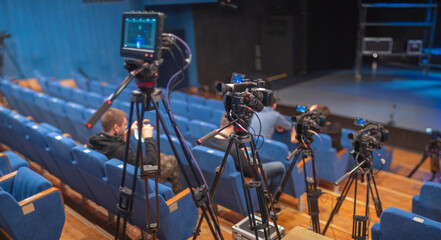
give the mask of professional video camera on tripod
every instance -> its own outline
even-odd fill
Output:
[[[129,217],[133,215],[133,209],[138,172],[140,168],[140,177],[144,180],[146,193],[148,189],[148,178],[154,178],[155,183],[156,211],[150,212],[148,196],[146,200],[147,231],[155,240],[160,228],[159,219],[158,194],[158,180],[161,175],[159,148],[160,121],[180,168],[183,169],[182,164],[159,109],[159,102],[163,103],[179,141],[191,171],[194,181],[190,181],[188,172],[182,171],[183,176],[189,188],[196,206],[200,208],[215,239],[223,239],[217,218],[214,213],[211,202],[211,198],[208,194],[207,185],[203,176],[198,175],[193,164],[192,156],[171,112],[169,102],[170,86],[177,85],[176,81],[181,74],[183,78],[184,71],[191,62],[191,50],[183,40],[172,34],[163,34],[164,14],[156,12],[131,12],[123,14],[120,56],[126,57],[124,67],[129,71],[130,75],[126,77],[115,92],[109,96],[91,118],[85,123],[86,127],[91,128],[111,105],[114,99],[123,91],[133,78],[136,78],[137,90],[132,91],[129,119],[130,124],[132,121],[135,105],[138,129],[142,129],[143,120],[145,111],[156,111],[158,166],[142,165],[142,131],[138,131],[138,138],[136,154],[136,162],[132,179],[126,179],[128,151],[130,143],[130,133],[126,140],[123,170],[120,188],[120,195],[118,203],[118,214],[115,239],[118,239],[119,235],[121,217],[123,218],[122,239],[124,239],[127,221]],[[170,51],[172,47],[176,47],[184,59],[184,54],[176,40],[185,47],[189,57],[185,59],[185,65],[175,74],[171,77],[167,87],[167,104],[164,100],[164,95],[161,90],[155,88],[159,69],[163,61],[162,57],[163,51]],[[152,223],[150,215],[156,213],[156,223]],[[197,186],[192,186],[190,182],[196,182]],[[131,123],[127,132],[131,132]],[[131,180],[131,184],[125,182]]]
[[[439,131],[435,131],[431,128],[426,128],[426,133],[427,133],[431,135],[431,139],[429,144],[425,149],[423,156],[421,160],[415,167],[408,176],[410,178],[424,162],[427,158],[430,158],[430,166],[432,174],[430,181],[433,181],[437,176],[439,180],[440,179],[441,179],[440,167],[441,151],[441,132]]]
[[[347,136],[352,141],[353,147],[351,154],[355,162],[355,166],[352,170],[348,172],[335,182],[335,185],[340,185],[345,179],[349,178],[342,191],[341,196],[337,198],[337,202],[333,210],[323,231],[323,235],[325,234],[334,216],[339,210],[348,193],[348,192],[355,179],[354,204],[354,212],[353,219],[352,238],[363,240],[367,238],[369,213],[369,193],[371,196],[375,206],[377,216],[379,217],[382,212],[382,207],[375,181],[375,176],[373,173],[373,152],[377,149],[382,149],[383,143],[387,141],[389,132],[384,126],[378,123],[370,122],[360,118],[355,119],[355,125],[361,126],[365,128]],[[360,177],[362,184],[366,178],[367,184],[365,206],[365,211],[364,215],[356,215],[357,197],[357,184]],[[373,189],[371,185],[371,179],[373,183]]]
[[[247,161],[252,173],[253,180],[250,182],[245,181],[244,168],[241,161],[239,161],[241,177],[247,209],[249,225],[243,229],[251,230],[255,235],[255,239],[281,239],[284,235],[283,229],[276,225],[277,215],[274,210],[274,206],[271,200],[272,196],[269,190],[268,184],[253,136],[247,129],[250,124],[250,119],[254,112],[258,112],[262,111],[264,107],[272,104],[272,91],[264,88],[265,82],[260,79],[252,80],[246,79],[244,74],[233,73],[231,83],[227,84],[220,83],[216,86],[219,94],[224,95],[225,117],[229,120],[229,124],[211,132],[198,140],[198,144],[202,144],[213,137],[226,128],[233,126],[233,131],[228,138],[229,142],[222,163],[216,170],[216,176],[213,182],[211,190],[211,196],[214,196],[218,184],[225,167],[226,161],[235,143],[236,155],[239,156],[239,151],[243,151],[246,157]],[[256,191],[260,214],[260,219],[253,213],[258,209],[253,209],[252,198],[252,189]],[[232,226],[237,231],[242,231],[241,226]],[[249,146],[251,154],[246,150]],[[273,223],[268,222],[270,217]],[[241,234],[244,236],[246,230]]]
[[[311,216],[313,232],[320,233],[319,213],[318,200],[322,193],[320,189],[317,189],[315,159],[311,145],[314,141],[313,137],[325,123],[327,117],[317,110],[311,110],[305,106],[297,105],[297,111],[302,114],[292,117],[291,119],[296,125],[296,138],[300,144],[287,158],[288,161],[294,157],[285,177],[281,185],[277,190],[274,196],[273,202],[278,201],[286,185],[294,167],[299,157],[302,156],[304,177],[306,189],[309,215]],[[312,164],[312,179],[308,180],[306,169],[306,159],[311,156]]]

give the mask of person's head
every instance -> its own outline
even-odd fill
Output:
[[[331,113],[329,108],[325,105],[317,105],[317,110],[323,114],[327,117],[329,117]]]
[[[125,131],[127,128],[127,117],[126,119],[127,114],[123,111],[118,109],[113,108],[109,108],[104,114],[101,119],[102,130],[107,133],[111,135],[119,136],[123,136]]]

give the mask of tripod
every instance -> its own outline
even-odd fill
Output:
[[[377,216],[380,217],[382,211],[382,207],[377,188],[374,177],[372,173],[372,152],[367,157],[353,151],[351,153],[355,160],[357,161],[360,156],[364,159],[350,171],[334,183],[338,185],[349,177],[349,179],[345,185],[341,194],[337,199],[338,200],[330,216],[322,234],[325,234],[335,214],[337,214],[353,183],[355,182],[354,200],[353,217],[352,238],[355,239],[363,240],[367,239],[369,212],[369,193],[371,196],[375,206]],[[356,215],[357,195],[357,187],[359,179],[363,183],[366,177],[367,185],[365,203],[365,210],[364,215]],[[373,189],[371,185],[371,179],[373,183]]]
[[[425,149],[423,156],[421,160],[415,167],[407,177],[410,178],[424,162],[426,159],[430,157],[430,163],[432,175],[430,181],[433,181],[436,176],[441,177],[440,169],[440,165],[441,145],[441,141],[438,139],[432,139],[430,143]]]
[[[269,191],[267,180],[264,174],[264,170],[261,163],[251,134],[245,131],[244,128],[236,126],[238,119],[231,122],[227,125],[218,130],[215,130],[198,140],[198,143],[201,144],[218,133],[219,132],[233,124],[235,127],[233,132],[229,137],[229,143],[223,159],[221,165],[216,168],[216,176],[213,182],[210,192],[210,196],[214,197],[215,192],[226,165],[227,159],[231,152],[234,143],[236,147],[236,155],[239,156],[239,151],[243,150],[252,173],[253,182],[246,182],[242,163],[239,159],[239,163],[242,182],[247,209],[248,217],[250,221],[250,229],[255,232],[256,240],[263,236],[266,240],[271,236],[268,218],[272,219],[277,233],[278,239],[282,239],[276,221],[277,221],[277,217],[274,211],[273,203],[270,201],[271,197]],[[251,194],[251,189],[255,189],[256,191],[262,221],[258,222],[255,217]],[[204,216],[201,216],[193,239],[196,239],[198,233]],[[252,155],[251,158],[246,148],[246,143],[250,143]],[[267,190],[264,190],[263,185],[264,185]]]
[[[131,73],[121,84],[119,88],[111,95],[88,121],[85,125],[90,128],[110,106],[114,100],[135,76],[137,80],[138,89],[132,92],[129,118],[129,122],[132,122],[135,103],[136,105],[136,113],[138,124],[138,138],[136,154],[135,166],[139,166],[141,170],[140,176],[144,180],[146,192],[148,188],[148,178],[155,178],[156,216],[157,223],[151,223],[148,197],[146,197],[147,221],[147,230],[156,240],[156,235],[159,230],[158,183],[158,179],[161,174],[160,164],[159,127],[159,121],[163,128],[180,168],[183,169],[183,166],[163,118],[160,113],[158,104],[161,100],[171,120],[172,118],[170,110],[164,100],[164,96],[160,90],[154,88],[157,74],[161,61],[157,60],[151,63],[145,62],[141,60],[125,59],[125,68]],[[201,209],[203,214],[207,220],[208,225],[215,239],[223,239],[217,219],[211,207],[209,200],[206,186],[201,184],[193,165],[188,152],[181,138],[178,138],[180,142],[193,176],[198,186],[191,186],[189,177],[185,171],[181,171],[186,181],[197,207]],[[120,188],[120,196],[118,202],[118,214],[115,239],[119,237],[119,228],[122,217],[122,240],[125,236],[127,220],[133,213],[133,202],[135,197],[136,181],[138,168],[135,167],[131,187],[126,187],[127,158],[130,141],[130,135],[127,136],[125,149],[123,171]],[[156,115],[157,127],[158,165],[154,166],[143,166],[141,159],[142,145],[141,131],[144,117],[145,110],[156,110]],[[173,125],[175,132],[179,132],[175,123]],[[130,133],[131,129],[131,125],[129,125],[128,132]]]
[[[319,213],[318,200],[322,193],[321,189],[317,189],[315,170],[315,160],[313,152],[310,146],[310,140],[309,143],[302,142],[296,150],[291,153],[286,159],[289,160],[294,157],[294,158],[281,185],[277,190],[274,196],[273,202],[277,202],[278,201],[288,181],[294,167],[299,157],[302,156],[304,177],[307,196],[308,208],[308,212],[311,217],[312,222],[313,232],[320,233]],[[308,181],[306,170],[306,159],[309,155],[312,160],[312,167],[313,175],[312,182]]]

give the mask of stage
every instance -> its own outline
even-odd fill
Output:
[[[389,144],[423,151],[428,138],[424,132],[426,127],[441,130],[441,74],[437,72],[429,72],[427,81],[417,70],[389,69],[380,69],[373,73],[371,69],[366,69],[361,80],[356,79],[352,70],[337,71],[310,78],[298,78],[284,79],[272,84],[282,112],[289,115],[294,114],[294,107],[298,104],[310,106],[314,104],[324,104],[329,107],[334,119],[341,121],[344,127],[356,129],[352,124],[354,117],[359,117],[386,124],[391,131],[391,140]]]

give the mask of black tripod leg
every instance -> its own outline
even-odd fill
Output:
[[[423,163],[427,158],[429,153],[428,154],[428,149],[426,149],[422,158],[418,164],[416,166],[407,177],[410,178],[417,170]]]
[[[380,200],[378,191],[375,180],[375,176],[373,176],[371,177],[375,191],[375,196],[373,190],[371,186],[369,186],[371,193],[372,198],[375,206],[376,212],[376,214],[379,218],[383,211],[382,206],[382,204]],[[368,185],[370,185],[370,182],[368,182]]]
[[[211,186],[210,195],[214,200],[214,197],[217,186],[224,171],[226,162],[231,151],[232,145],[234,140],[231,138],[229,141],[229,143],[224,157],[222,162],[220,166],[216,168],[216,176],[214,180],[212,185]],[[198,222],[197,227],[194,232],[193,240],[194,239],[195,240],[199,234],[201,225],[204,219],[204,215],[201,215],[201,216]]]
[[[313,180],[312,185],[308,188],[307,195],[307,200],[308,204],[309,214],[311,216],[313,228],[313,231],[320,234],[320,229],[319,212],[318,199],[321,195],[322,194],[320,189],[317,189],[316,176],[315,159],[313,151],[309,147],[309,149],[311,156],[312,166],[313,176]],[[304,157],[303,159],[304,169],[306,169],[306,162]]]
[[[181,138],[178,137],[182,149],[185,156],[190,167],[191,172],[198,186],[196,189],[198,192],[197,194],[192,187],[189,188],[193,198],[198,208],[201,208],[203,214],[211,231],[213,236],[217,239],[223,239],[218,221],[214,214],[206,195],[207,187],[201,185],[196,172],[192,164],[190,155],[187,150],[184,143]],[[179,157],[179,155],[174,145],[164,120],[160,113],[158,116],[165,133],[181,170],[185,169]],[[168,106],[162,98],[162,102],[165,108],[170,120],[173,120]],[[156,111],[159,111],[158,102],[157,96],[152,98],[154,107]],[[181,171],[188,186],[191,186],[190,181],[186,172],[187,171]],[[173,124],[174,131],[178,134],[179,130],[175,124]],[[210,217],[209,219],[206,211],[208,211]],[[210,218],[214,222],[211,223]]]
[[[325,234],[329,226],[333,219],[334,215],[338,213],[341,206],[346,197],[353,182],[356,177],[355,174],[352,174],[347,182],[344,187],[340,196],[340,197],[337,198],[337,202],[333,210],[332,211],[330,216],[323,230],[322,235],[326,235]]]
[[[273,199],[274,203],[277,203],[289,179],[293,169],[301,153],[300,148],[297,148],[294,153],[294,158],[282,182],[281,186],[278,187],[274,195]]]

